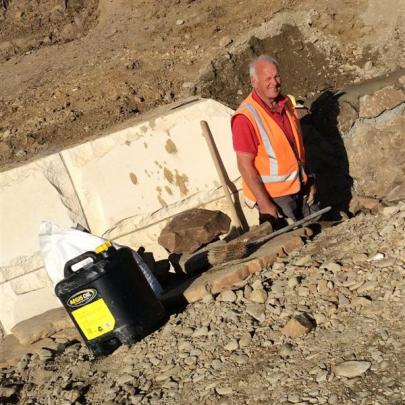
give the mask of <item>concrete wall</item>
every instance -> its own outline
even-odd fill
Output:
[[[167,253],[157,243],[158,234],[172,216],[186,209],[199,206],[228,212],[213,163],[200,127],[200,119],[208,121],[230,179],[238,184],[239,177],[232,148],[230,125],[232,110],[212,100],[192,99],[181,105],[172,105],[151,114],[142,121],[128,123],[122,128],[94,140],[0,174],[0,321],[7,333],[18,322],[60,305],[52,291],[52,286],[42,265],[42,261],[38,251],[38,230],[41,220],[49,220],[63,227],[69,227],[79,223],[88,228],[93,233],[136,248],[143,246],[158,258],[167,257]]]

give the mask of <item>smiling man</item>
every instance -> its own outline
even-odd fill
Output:
[[[243,180],[243,190],[246,204],[251,208],[258,207],[260,223],[270,221],[274,229],[282,227],[288,222],[295,221],[309,214],[315,206],[314,202],[316,191],[314,176],[307,174],[305,168],[305,155],[303,141],[298,116],[292,101],[289,97],[284,97],[281,93],[281,80],[278,63],[275,59],[267,55],[261,55],[250,63],[249,72],[253,90],[242,103],[232,118],[233,145],[237,156],[237,164]]]

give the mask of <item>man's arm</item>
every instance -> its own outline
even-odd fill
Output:
[[[278,217],[277,209],[276,205],[272,202],[271,198],[266,190],[254,165],[255,155],[250,153],[240,152],[236,152],[238,168],[243,179],[256,198],[257,203],[260,213],[265,214],[269,214],[274,217]]]

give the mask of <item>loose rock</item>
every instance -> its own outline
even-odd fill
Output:
[[[359,376],[365,373],[370,367],[371,363],[367,361],[347,361],[337,365],[332,368],[334,373],[339,376],[343,377],[352,378]]]
[[[315,324],[313,320],[305,314],[302,314],[290,319],[287,324],[283,327],[281,331],[285,336],[290,337],[296,338],[304,335],[311,331],[315,326]]]

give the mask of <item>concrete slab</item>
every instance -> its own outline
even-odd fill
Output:
[[[53,155],[48,157],[8,171],[0,173],[0,222],[2,230],[0,234],[0,274],[3,270],[3,267],[18,264],[22,259],[35,255],[38,251],[38,233],[39,225],[42,220],[49,220],[66,227],[79,222],[85,225],[86,223],[71,181],[59,155]]]
[[[0,225],[2,230],[0,234],[0,319],[5,331],[9,332],[12,326],[18,322],[60,305],[53,293],[51,284],[43,266],[42,260],[39,253],[38,234],[39,226],[42,220],[48,220],[56,223],[64,227],[69,227],[78,223],[87,225],[81,207],[70,178],[60,155],[52,155],[20,167],[0,173]]]
[[[186,105],[167,111],[162,115],[134,125],[90,142],[62,152],[64,160],[74,182],[92,232],[99,235],[108,234],[117,237],[137,229],[145,228],[188,208],[195,207],[213,200],[212,192],[220,186],[200,125],[200,120],[207,120],[210,125],[222,159],[231,181],[239,177],[232,148],[230,120],[233,111],[225,106],[212,100],[196,100]]]
[[[223,192],[200,126],[201,119],[208,121],[230,180],[234,181],[236,193],[240,187],[239,176],[232,147],[230,125],[231,109],[215,101],[196,98],[176,105],[167,106],[137,121],[124,123],[119,129],[109,131],[102,137],[14,169],[0,173],[0,223],[2,230],[0,234],[0,321],[6,333],[17,323],[60,305],[44,270],[38,244],[38,230],[41,220],[48,220],[62,227],[69,227],[78,223],[86,227],[93,233],[135,248],[142,246],[154,253],[156,259],[167,258],[167,252],[157,244],[158,235],[168,220],[178,213],[187,209],[197,207],[222,210],[229,215],[230,211],[223,197]],[[251,225],[257,222],[255,211],[245,211]]]
[[[16,294],[10,282],[6,283],[0,284],[0,316],[3,327],[6,333],[10,332],[13,326],[22,321],[43,313],[50,309],[59,307],[62,305],[53,293],[53,290],[50,281],[48,286],[37,290],[22,294]]]

